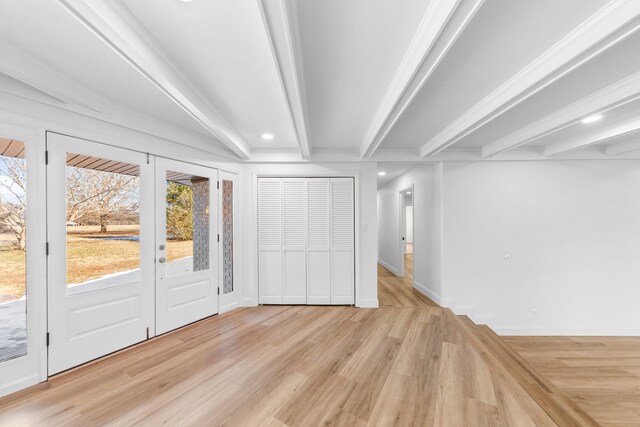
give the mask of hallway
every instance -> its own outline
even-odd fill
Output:
[[[415,289],[412,282],[413,278],[413,253],[409,253],[404,255],[405,261],[405,277],[401,278],[396,276],[388,270],[380,265],[378,265],[378,296],[380,307],[439,307],[436,303]]]

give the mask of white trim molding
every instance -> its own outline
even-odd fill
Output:
[[[361,308],[379,308],[379,302],[377,298],[360,298],[362,299],[358,299],[356,303],[356,307]]]
[[[584,329],[562,328],[524,328],[509,326],[497,326],[492,328],[498,335],[505,336],[622,336],[640,336],[640,329]]]
[[[398,269],[392,266],[388,263],[380,259],[378,259],[378,264],[379,264],[389,271],[395,275],[395,276],[400,277]]]

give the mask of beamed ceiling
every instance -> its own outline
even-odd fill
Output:
[[[109,0],[22,0],[2,3],[0,34],[0,97],[17,97],[106,121],[239,161],[388,161],[399,172],[404,162],[466,160],[535,159],[595,159],[640,157],[640,0],[326,0]],[[596,114],[603,115],[600,121],[583,124],[583,119]],[[271,141],[261,138],[266,132],[275,136]]]

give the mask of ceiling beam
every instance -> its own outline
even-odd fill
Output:
[[[289,110],[290,115],[296,131],[300,153],[302,159],[309,159],[311,155],[311,149],[309,140],[308,115],[304,77],[304,70],[299,42],[299,33],[296,16],[295,2],[291,3],[286,0],[276,0],[272,1],[258,0],[258,4],[271,51],[278,73],[279,78]]]
[[[611,140],[617,138],[629,135],[640,131],[640,119],[635,119],[617,124],[574,139],[559,142],[546,146],[544,150],[544,155],[548,157],[554,156],[593,145]]]
[[[203,99],[186,79],[153,42],[151,38],[124,5],[116,0],[108,2],[96,2],[84,0],[58,0],[68,11],[140,73],[209,132],[242,159],[249,159],[251,150],[248,145],[225,118]]]
[[[421,147],[421,156],[432,156],[447,148],[506,112],[528,98],[616,44],[638,29],[638,23],[632,23],[640,17],[640,1],[612,0],[536,59],[445,128]]]
[[[371,157],[378,148],[386,136],[429,78],[454,43],[467,26],[481,5],[484,0],[434,0],[429,4],[412,41],[399,66],[374,116],[360,147],[361,158]]]
[[[483,147],[482,152],[483,157],[490,157],[522,146],[579,122],[583,117],[596,113],[602,113],[619,107],[630,102],[640,99],[640,72],[639,72],[581,99],[534,122]]]
[[[607,147],[605,153],[610,156],[615,156],[628,153],[634,151],[640,150],[640,133],[635,133],[631,134],[631,136],[637,137],[631,140],[612,144]]]
[[[169,140],[230,159],[238,159],[235,155],[225,147],[217,143],[212,144],[213,140],[210,136],[174,126],[162,121],[116,106],[111,102],[84,85],[70,79],[47,64],[11,46],[0,43],[0,72],[31,88],[34,92],[27,94],[9,85],[4,84],[0,91],[9,95],[19,96],[29,101],[38,103],[79,114],[143,133],[156,137]],[[38,96],[38,92],[47,96]]]

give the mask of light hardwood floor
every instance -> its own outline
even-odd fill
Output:
[[[379,284],[381,308],[273,306],[240,309],[208,319],[54,378],[47,382],[0,400],[0,424],[12,426],[31,425],[192,425],[267,426],[332,424],[350,426],[373,425],[494,426],[598,425],[593,419],[543,378],[492,332],[437,306],[410,288],[410,280],[396,278],[381,268]]]
[[[506,342],[567,396],[573,400],[602,425],[619,426],[640,426],[640,337],[502,337]]]

